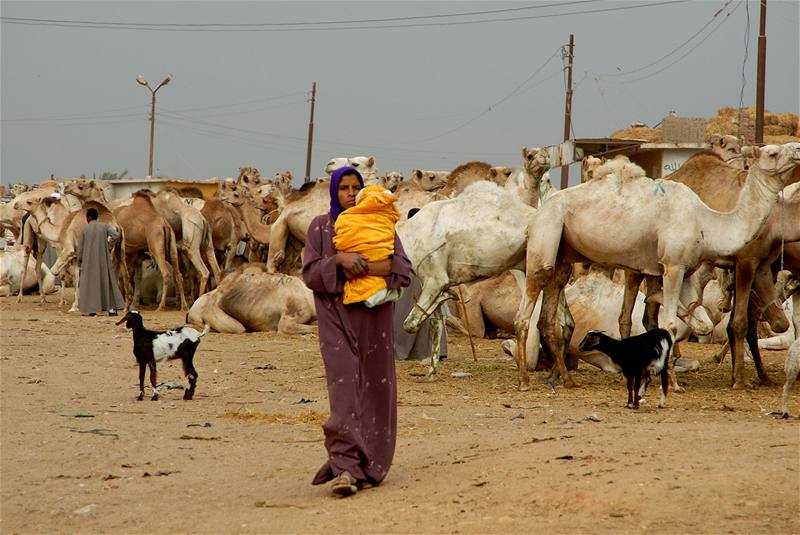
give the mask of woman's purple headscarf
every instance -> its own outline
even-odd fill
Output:
[[[353,167],[346,166],[338,169],[333,172],[331,176],[331,180],[329,188],[330,196],[330,215],[334,221],[338,218],[339,214],[346,209],[340,205],[338,194],[339,187],[341,180],[344,175],[355,175],[363,189],[364,185],[363,179],[359,172]]]

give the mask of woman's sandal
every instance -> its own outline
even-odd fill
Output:
[[[355,494],[358,490],[357,481],[348,471],[344,471],[333,480],[331,484],[331,491],[335,494],[341,496],[349,496]]]

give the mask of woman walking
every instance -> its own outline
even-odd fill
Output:
[[[331,414],[323,427],[328,458],[313,479],[315,485],[332,481],[331,489],[335,494],[346,496],[353,494],[364,484],[377,485],[384,479],[391,465],[395,449],[397,421],[397,394],[394,362],[393,301],[369,309],[363,302],[346,305],[341,300],[345,281],[368,275],[384,277],[389,289],[398,289],[409,285],[411,266],[399,240],[395,237],[394,252],[388,260],[370,263],[361,254],[337,252],[333,244],[334,223],[341,212],[355,205],[356,194],[363,186],[363,179],[356,169],[346,166],[332,173],[330,187],[331,213],[316,217],[308,228],[303,265],[303,280],[314,293],[319,327],[320,349],[325,367]]]

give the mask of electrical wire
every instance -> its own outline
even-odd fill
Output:
[[[634,5],[628,5],[611,8],[604,8],[537,15],[464,21],[437,22],[429,23],[375,25],[324,27],[240,28],[206,28],[135,26],[123,23],[116,26],[89,23],[73,24],[58,22],[31,22],[11,19],[7,17],[0,17],[0,23],[33,26],[71,28],[153,31],[188,32],[286,32],[309,31],[345,31],[368,30],[455,26],[505,22],[513,22],[529,20],[555,18],[568,16],[614,12],[670,5],[686,3],[691,0],[668,0]]]
[[[351,20],[295,22],[265,23],[132,23],[104,21],[67,20],[12,17],[0,17],[1,20],[32,22],[74,24],[82,24],[120,26],[131,26],[164,27],[170,28],[175,27],[272,27],[322,25],[351,24],[389,22],[397,22],[415,20],[422,20],[455,17],[484,15],[523,11],[558,6],[562,6],[597,2],[602,0],[575,0],[577,1],[560,2],[548,4],[537,4],[523,7],[478,11],[443,14],[397,17],[373,19],[361,19]]]
[[[521,92],[522,88],[530,82],[540,72],[562,51],[563,47],[559,47],[536,70],[510,92],[498,100],[491,104],[485,109],[465,122],[463,122],[455,127],[439,134],[418,141],[425,142],[435,140],[460,130],[468,126],[484,116],[500,105]],[[531,88],[536,87],[548,80],[561,73],[557,72],[552,75],[545,78]]]
[[[748,0],[739,0],[732,10],[727,13],[724,18],[720,19],[716,26],[701,40],[694,46],[685,53],[672,62],[660,69],[644,76],[622,81],[619,83],[628,84],[647,79],[660,74],[685,58],[700,46],[720,28],[741,5],[742,3]]]
[[[673,49],[657,59],[647,64],[641,66],[634,69],[612,73],[605,73],[599,75],[601,76],[610,77],[623,76],[642,71],[661,62],[681,49],[689,43],[711,25],[714,21],[727,7],[733,0],[727,0],[712,16],[703,26],[683,42]]]

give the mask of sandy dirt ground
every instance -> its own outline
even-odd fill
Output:
[[[702,360],[702,370],[680,377],[686,391],[672,395],[665,410],[656,409],[657,390],[651,392],[639,412],[623,408],[626,390],[620,378],[582,365],[575,376],[583,387],[551,393],[539,372],[532,377],[533,391],[516,392],[514,364],[502,356],[498,341],[478,341],[478,362],[473,362],[466,338],[452,337],[450,356],[436,382],[424,382],[420,363],[399,362],[399,440],[394,465],[384,484],[347,499],[332,498],[327,488],[309,484],[325,456],[320,425],[328,411],[323,369],[315,336],[293,337],[264,333],[237,335],[208,334],[194,359],[200,376],[195,400],[183,401],[181,389],[163,391],[160,401],[135,402],[137,376],[130,334],[108,317],[79,317],[30,295],[21,306],[0,298],[0,363],[2,398],[0,449],[1,533],[100,533],[104,534],[241,533],[800,533],[800,426],[797,419],[780,420],[766,413],[779,408],[780,386],[761,387],[752,391],[730,391],[728,363],[719,367],[710,359],[717,346],[684,345],[684,354]],[[182,312],[144,312],[146,326],[159,329],[183,324]],[[784,351],[766,354],[768,371],[782,385]],[[160,381],[184,383],[179,362],[160,366]],[[800,411],[800,394],[794,392],[793,413]],[[451,377],[455,370],[470,373],[469,377]]]

